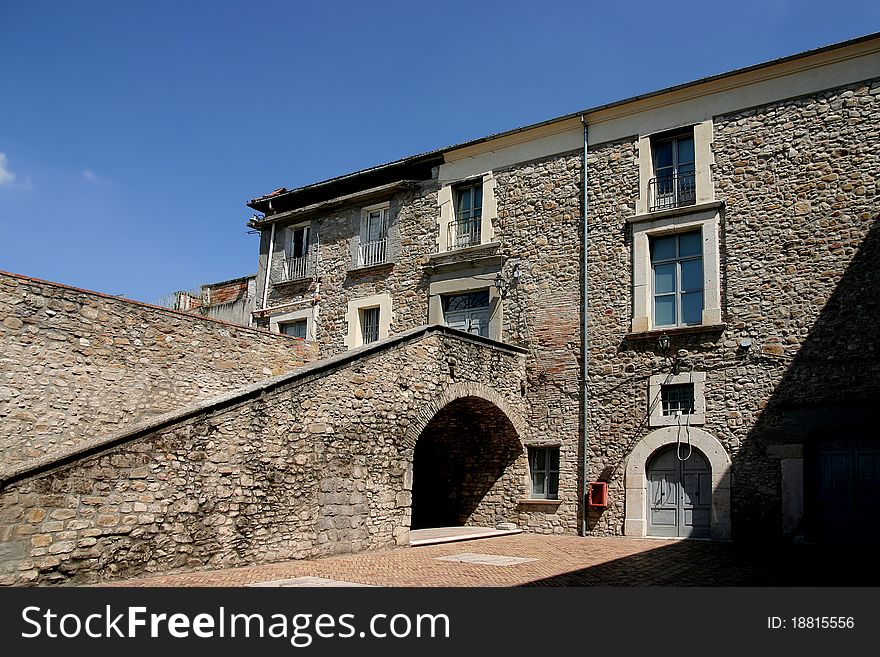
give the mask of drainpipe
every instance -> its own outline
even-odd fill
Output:
[[[267,256],[267,262],[265,275],[264,288],[262,299],[261,309],[265,309],[266,307],[268,296],[269,282],[271,271],[272,256],[274,249],[274,240],[276,223],[272,222],[271,227],[269,250]]]
[[[583,383],[582,400],[583,444],[583,479],[582,502],[583,506],[582,535],[586,537],[589,533],[588,524],[588,516],[589,508],[587,504],[589,453],[589,375],[588,292],[588,152],[588,125],[583,114],[581,120],[583,127],[584,144],[583,149],[583,183],[584,187],[583,214],[582,269],[583,274],[582,301],[583,314],[582,327],[582,379]]]

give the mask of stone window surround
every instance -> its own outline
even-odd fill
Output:
[[[442,300],[443,296],[469,293],[489,289],[489,318],[488,337],[501,342],[503,321],[501,298],[500,291],[494,286],[495,272],[486,274],[469,276],[462,276],[441,280],[432,280],[429,285],[428,324],[445,324]]]
[[[652,455],[662,448],[676,443],[679,439],[679,429],[675,427],[663,427],[653,431],[640,440],[627,457],[625,469],[625,505],[624,536],[647,537],[647,465]],[[732,482],[731,459],[723,446],[714,436],[701,429],[692,426],[689,430],[690,444],[705,457],[710,464],[712,493],[710,536],[713,540],[731,540],[731,492]]]
[[[354,349],[363,345],[363,338],[361,328],[361,311],[368,308],[379,307],[379,341],[390,336],[390,328],[392,321],[392,297],[386,293],[371,296],[349,300],[345,317],[348,326],[345,345],[349,350]]]
[[[293,311],[286,313],[270,316],[270,331],[274,333],[280,333],[280,325],[306,319],[306,342],[313,342],[315,339],[315,317],[317,310],[315,307],[307,307],[302,309]]]
[[[454,198],[454,190],[456,186],[471,180],[482,179],[481,244],[486,244],[493,241],[494,235],[494,223],[497,217],[497,204],[495,196],[496,181],[493,172],[490,171],[479,176],[458,180],[444,184],[438,192],[438,204],[440,209],[439,230],[437,237],[437,253],[447,252],[447,237],[449,226],[455,217]]]
[[[720,204],[713,203],[700,206],[693,206],[673,212],[668,211],[657,217],[650,215],[632,218],[633,230],[633,314],[631,328],[631,333],[641,333],[654,330],[652,270],[650,256],[650,238],[700,230],[702,239],[703,277],[704,299],[701,326],[716,326],[722,323],[721,311],[720,266],[719,250],[720,236]],[[667,327],[674,331],[677,327]]]
[[[639,195],[636,200],[636,216],[648,215],[649,200],[648,195],[649,182],[654,176],[654,161],[652,143],[668,135],[672,136],[692,128],[694,136],[695,165],[695,205],[714,201],[714,188],[711,171],[714,160],[711,148],[713,133],[713,123],[711,119],[699,123],[677,127],[639,136],[638,143]]]
[[[706,421],[705,386],[706,372],[685,372],[676,375],[672,374],[664,374],[652,375],[649,380],[649,426],[654,427],[673,426],[671,427],[703,425]],[[662,411],[661,390],[663,385],[687,384],[692,382],[694,391],[694,412],[685,416],[664,416]]]

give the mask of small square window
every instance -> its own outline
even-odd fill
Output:
[[[662,414],[666,416],[689,415],[694,413],[695,409],[694,384],[690,383],[678,384],[662,385],[661,390],[661,398]]]
[[[380,307],[373,307],[371,308],[365,308],[360,310],[360,316],[362,343],[366,344],[374,342],[379,339],[379,331]]]
[[[540,448],[529,447],[528,451],[531,479],[531,497],[535,499],[558,499],[559,466],[560,458],[559,448],[544,447]]]
[[[706,424],[706,400],[705,396],[706,372],[691,371],[677,374],[659,374],[650,376],[648,391],[648,424],[652,427],[658,427],[683,425],[696,426]]]

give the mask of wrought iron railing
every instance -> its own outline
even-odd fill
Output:
[[[387,261],[387,238],[370,242],[362,243],[358,245],[358,252],[357,267],[365,267],[380,264]]]
[[[696,204],[695,185],[695,172],[690,172],[678,172],[674,174],[654,178],[649,181],[649,211],[656,211]]]
[[[312,276],[311,260],[308,255],[300,257],[284,259],[283,264],[282,276],[280,282],[288,282],[300,280],[308,278]]]
[[[481,244],[481,217],[476,218],[458,219],[450,222],[448,232],[447,249],[450,250],[463,248]]]

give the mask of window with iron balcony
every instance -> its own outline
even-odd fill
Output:
[[[389,262],[389,203],[367,207],[362,210],[360,231],[354,265],[355,268],[369,267]]]
[[[686,133],[670,137],[652,139],[652,145],[654,176],[648,183],[649,211],[653,212],[696,204],[696,166],[693,130]]]
[[[635,212],[625,219],[632,227],[632,287],[633,311],[630,333],[636,335],[659,331],[723,330],[721,303],[721,237],[723,229],[724,202],[715,198],[712,177],[712,153],[713,123],[711,119],[693,125],[642,135],[638,139],[639,194],[635,201]]]
[[[475,246],[481,244],[482,226],[482,199],[483,181],[479,180],[455,186],[453,190],[453,197],[455,213],[453,218],[448,227],[447,250],[451,250]]]
[[[309,249],[310,243],[310,225],[299,225],[288,228],[286,241],[284,249],[285,255],[280,279],[275,283],[286,283],[310,278],[313,274],[310,259]]]

